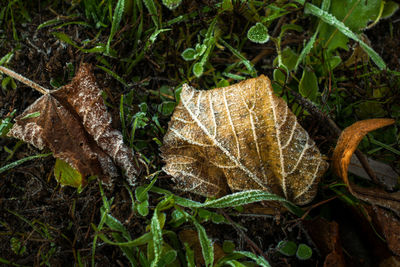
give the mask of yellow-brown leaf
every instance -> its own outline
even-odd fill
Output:
[[[250,79],[228,87],[204,91],[197,90],[187,85],[183,86],[180,103],[176,108],[170,123],[168,131],[164,138],[164,145],[162,149],[162,156],[166,163],[164,171],[174,177],[178,184],[178,188],[206,196],[218,196],[226,194],[229,190],[236,191],[252,189],[260,189],[282,195],[298,204],[305,204],[312,200],[315,195],[318,181],[329,165],[321,158],[321,154],[307,133],[298,123],[295,116],[290,110],[284,100],[274,95],[268,78],[263,75],[257,78]]]

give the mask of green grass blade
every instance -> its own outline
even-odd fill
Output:
[[[51,155],[52,155],[52,153],[49,153],[45,154],[40,154],[32,156],[27,157],[16,161],[6,165],[0,168],[0,174],[19,165],[23,164],[23,163],[34,159],[47,157]]]
[[[271,266],[268,261],[263,258],[264,257],[258,256],[250,252],[244,251],[235,251],[232,253],[237,254],[244,256],[253,260],[257,263],[258,266],[267,267],[271,267]]]
[[[319,22],[317,28],[315,32],[306,45],[303,49],[299,56],[295,66],[294,71],[296,72],[300,63],[304,61],[305,56],[309,54],[315,42],[321,26],[321,22]],[[331,0],[323,0],[321,5],[321,9],[325,11],[328,11],[330,7],[331,3]]]
[[[125,0],[119,0],[116,5],[113,16],[111,30],[110,35],[107,42],[106,49],[106,53],[109,54],[110,45],[113,38],[115,34],[118,29],[124,12]]]
[[[225,46],[237,57],[241,60],[241,61],[246,67],[250,72],[255,74],[256,72],[256,70],[254,68],[254,67],[251,62],[247,59],[237,50],[231,46],[225,41],[221,38],[219,38],[219,41]]]
[[[391,146],[381,142],[375,139],[370,137],[370,139],[371,143],[372,143],[386,149],[386,150],[391,151],[391,152],[400,156],[400,151],[392,147]]]
[[[197,220],[192,217],[191,218],[193,223],[197,230],[200,243],[204,260],[207,267],[212,265],[214,261],[214,252],[212,242],[208,237],[206,232],[204,228],[201,224],[197,222]]]
[[[123,242],[115,242],[110,240],[102,233],[98,233],[98,235],[97,235],[101,240],[110,245],[112,245],[122,247],[135,247],[144,245],[151,241],[152,239],[153,238],[151,233],[146,233],[143,235],[131,241]]]
[[[365,43],[354,33],[342,22],[335,17],[331,14],[325,11],[310,3],[306,3],[305,8],[305,14],[311,14],[319,18],[326,23],[335,27],[341,32],[348,37],[358,42],[365,52],[369,55],[372,60],[381,70],[386,69],[386,65],[382,58],[370,47]]]
[[[155,4],[153,0],[143,0],[143,2],[148,10],[155,25],[157,29],[161,28],[158,19],[157,19],[159,16],[156,5]]]
[[[124,79],[114,72],[105,67],[100,65],[97,65],[95,66],[101,69],[107,73],[115,79],[125,86],[129,86],[128,85],[125,81]]]
[[[53,25],[58,24],[61,22],[63,22],[58,18],[50,20],[49,20],[40,24],[37,28],[36,30],[40,30],[41,28],[48,27]]]
[[[124,95],[121,95],[120,100],[120,107],[119,105],[120,112],[119,112],[121,124],[122,132],[124,139],[128,138],[127,137],[126,131],[127,133],[125,121],[124,106]]]
[[[157,208],[156,208],[152,217],[151,222],[151,231],[153,239],[154,245],[154,259],[151,266],[157,266],[159,261],[161,257],[161,250],[163,241],[162,236],[162,231],[160,223],[158,216],[158,212]]]
[[[296,72],[300,63],[304,60],[305,56],[309,54],[311,50],[312,49],[316,39],[316,37],[318,34],[318,28],[316,31],[307,43],[306,45],[301,52],[296,63],[294,70]]]
[[[290,207],[297,207],[297,206],[284,198],[277,195],[260,190],[250,190],[246,191],[239,192],[224,196],[218,199],[213,200],[202,203],[188,199],[180,197],[174,195],[174,200],[176,204],[184,207],[193,208],[199,208],[203,207],[214,208],[220,208],[233,207],[252,203],[262,201],[279,201],[284,203]],[[167,190],[163,189],[153,186],[150,191],[161,194],[168,195],[172,195],[172,193]]]
[[[196,202],[196,204],[187,202],[190,206],[188,207],[199,207],[220,208],[233,207],[261,201],[274,201],[289,202],[282,197],[260,190],[247,190],[249,191],[244,191],[227,195],[218,199],[213,200],[203,203]],[[186,204],[185,202],[181,204]]]

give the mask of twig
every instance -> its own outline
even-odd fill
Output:
[[[294,97],[298,103],[302,106],[322,124],[327,125],[327,127],[333,135],[337,138],[340,136],[341,132],[340,128],[336,124],[333,120],[323,113],[310,101],[301,96],[300,94],[292,90],[291,92]],[[377,178],[375,173],[370,166],[368,162],[367,158],[358,148],[355,152],[356,155],[363,167],[366,172],[372,180],[376,184],[383,186],[381,182]]]
[[[3,66],[0,66],[0,71],[17,80],[34,89],[38,91],[43,94],[47,94],[51,91],[47,89],[34,82],[23,76]]]

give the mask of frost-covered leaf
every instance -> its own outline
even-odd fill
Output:
[[[176,8],[181,4],[182,0],[162,0],[162,2],[165,6],[171,10],[172,10]]]
[[[24,112],[15,119],[16,122],[8,135],[25,141],[40,149],[49,148],[55,157],[64,160],[84,176],[93,175],[99,175],[105,183],[110,184],[113,177],[118,176],[114,162],[124,170],[129,182],[134,185],[138,171],[138,167],[134,165],[134,157],[132,152],[123,142],[122,134],[111,127],[111,117],[106,108],[99,88],[91,71],[91,67],[83,63],[76,75],[70,83],[53,92],[45,90],[45,94],[28,107]],[[35,113],[41,115],[31,117],[26,115]]]
[[[270,37],[268,33],[268,29],[261,23],[257,23],[256,25],[252,26],[249,30],[247,34],[248,39],[253,42],[262,44],[268,42],[268,41]]]
[[[194,73],[196,77],[200,77],[203,74],[204,70],[204,66],[202,62],[198,62],[194,64],[193,69],[193,73]]]
[[[179,105],[175,109],[168,131],[164,138],[164,145],[162,149],[162,156],[166,163],[164,171],[174,177],[180,189],[207,196],[218,196],[226,194],[229,190],[236,191],[255,189],[260,189],[280,195],[298,204],[308,203],[316,194],[317,182],[329,165],[322,159],[318,149],[307,133],[298,123],[295,116],[290,110],[284,100],[274,95],[268,77],[261,76],[227,87],[204,91],[197,90],[187,85],[183,86]]]
[[[197,55],[197,53],[195,49],[191,48],[187,48],[187,49],[183,51],[181,55],[184,60],[186,61],[190,61],[195,59]]]

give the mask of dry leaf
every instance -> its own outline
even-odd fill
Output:
[[[337,267],[346,266],[339,234],[339,225],[335,221],[329,222],[323,218],[319,217],[310,221],[304,221],[305,226],[309,233],[311,238],[315,243],[321,254],[325,257],[323,267]]]
[[[373,208],[377,223],[377,224],[382,231],[387,243],[389,249],[398,256],[400,256],[400,221],[394,217],[392,213],[378,207]]]
[[[71,83],[57,90],[46,93],[32,104],[20,115],[15,120],[16,122],[8,135],[24,140],[40,149],[47,147],[53,152],[54,157],[64,160],[85,176],[99,174],[105,182],[110,185],[112,178],[118,175],[113,161],[125,171],[130,183],[134,184],[138,171],[134,163],[134,157],[131,150],[124,145],[122,134],[111,127],[111,117],[108,113],[90,66],[83,63]],[[40,114],[33,116],[29,114]]]
[[[164,145],[162,149],[162,156],[166,163],[164,171],[174,177],[178,184],[178,188],[206,196],[216,196],[226,194],[229,189],[233,191],[253,189],[260,189],[282,195],[298,204],[305,204],[312,200],[315,195],[319,178],[329,166],[322,158],[318,149],[307,133],[298,123],[295,116],[290,110],[284,100],[274,95],[268,78],[263,75],[225,88],[219,88],[207,91],[199,91],[187,85],[183,86],[180,103],[175,110],[164,139]]]
[[[395,121],[392,119],[370,119],[357,122],[345,129],[340,136],[333,154],[332,161],[333,167],[335,171],[343,180],[348,186],[349,190],[355,197],[373,204],[388,208],[400,214],[400,195],[398,192],[394,193],[390,193],[378,188],[365,188],[354,185],[349,182],[347,172],[350,160],[359,143],[365,135],[369,132],[385,126],[392,125]]]

